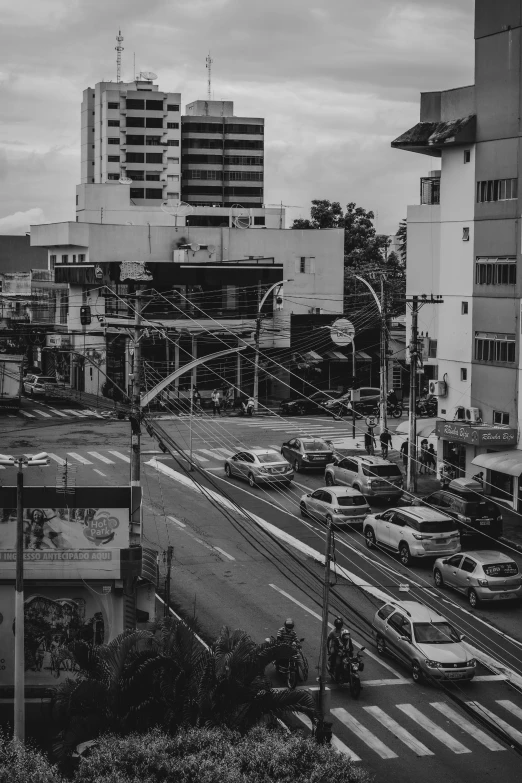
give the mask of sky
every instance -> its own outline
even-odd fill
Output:
[[[99,81],[116,80],[116,36],[120,27],[124,38],[122,80],[132,81],[134,69],[155,71],[160,90],[182,93],[182,105],[207,96],[205,59],[209,51],[213,59],[212,89],[215,100],[233,100],[235,115],[265,117],[265,203],[289,205],[286,221],[308,216],[312,198],[354,203],[375,212],[377,232],[394,234],[408,204],[419,203],[419,178],[439,166],[439,159],[391,149],[390,142],[419,121],[419,93],[473,84],[473,0],[193,0],[17,0],[0,0],[0,234],[23,234],[31,224],[75,220],[75,187],[80,181],[80,108],[83,90]]]

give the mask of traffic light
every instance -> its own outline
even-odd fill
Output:
[[[283,287],[282,284],[279,288],[275,289],[274,296],[274,309],[280,311],[283,309],[284,299]]]
[[[80,309],[80,321],[81,325],[91,325],[91,306],[81,306]]]

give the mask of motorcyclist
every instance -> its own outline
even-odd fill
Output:
[[[330,669],[333,671],[336,663],[336,658],[341,646],[341,638],[344,622],[342,618],[339,616],[334,619],[334,629],[331,630],[327,638],[327,649]]]
[[[298,642],[298,638],[294,628],[294,622],[292,618],[287,618],[282,627],[277,630],[277,642],[288,644],[290,645]],[[285,659],[278,659],[276,662],[276,666],[287,666],[288,661]]]
[[[341,637],[340,640],[341,644],[342,652],[347,652],[350,658],[354,656],[354,649],[352,641],[350,632],[348,629],[344,629],[341,633]]]

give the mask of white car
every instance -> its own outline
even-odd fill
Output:
[[[413,558],[436,557],[455,554],[461,551],[460,535],[455,520],[443,513],[429,508],[415,506],[408,508],[394,508],[378,514],[369,514],[364,523],[364,534],[367,547],[371,549],[377,546],[398,553],[402,564],[407,567]]]
[[[288,463],[276,450],[268,448],[254,448],[238,452],[226,460],[224,467],[227,477],[237,476],[248,481],[252,488],[261,483],[290,485],[294,477],[293,469]]]
[[[325,487],[304,495],[300,498],[300,511],[303,516],[309,516],[315,520],[331,524],[337,527],[348,527],[357,523],[361,524],[370,512],[370,508],[364,496],[356,489],[337,487]]]

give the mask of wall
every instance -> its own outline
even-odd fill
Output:
[[[26,236],[8,235],[0,235],[0,272],[4,273],[23,272],[30,272],[31,269],[47,269],[47,252],[45,248],[32,246],[30,237]]]

